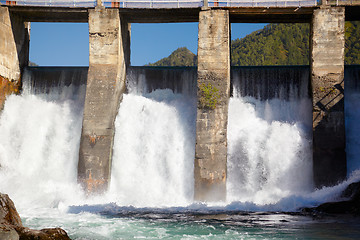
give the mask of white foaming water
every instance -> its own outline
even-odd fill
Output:
[[[54,89],[47,94],[34,95],[29,82],[25,77],[23,96],[17,96],[13,95],[8,97],[0,117],[0,192],[8,193],[15,202],[19,209],[25,211],[40,207],[60,207],[75,194],[80,196],[82,191],[77,187],[77,169],[78,149],[81,129],[83,102],[85,89],[78,91],[78,95],[73,95],[75,86],[64,86],[61,91]]]
[[[193,196],[193,166],[195,139],[195,118],[196,112],[195,101],[193,97],[180,94],[174,94],[170,89],[158,90],[143,95],[129,94],[125,95],[120,107],[119,113],[115,124],[116,128],[112,174],[110,193],[116,196],[116,202],[122,205],[147,206],[156,207],[180,205],[185,205],[191,203]]]
[[[151,206],[186,205],[192,201],[193,189],[193,166],[195,139],[195,119],[196,109],[194,97],[174,93],[170,90],[158,90],[151,93],[139,95],[135,94],[125,94],[116,122],[117,132],[115,136],[112,179],[109,191],[104,196],[86,200],[82,191],[77,184],[77,167],[79,143],[81,131],[83,104],[85,93],[85,86],[80,86],[80,91],[74,86],[67,87],[62,85],[41,90],[32,88],[31,79],[24,78],[23,96],[9,96],[0,117],[0,178],[1,182],[0,191],[7,193],[13,198],[20,210],[28,210],[34,208],[65,208],[70,205],[116,202],[118,205]]]
[[[311,99],[304,98],[296,100],[284,100],[276,99],[261,101],[251,97],[239,97],[235,92],[235,97],[231,98],[229,108],[228,137],[228,201],[250,202],[261,205],[268,204],[273,204],[286,197],[297,194],[308,193],[313,189],[312,178],[311,123]]]

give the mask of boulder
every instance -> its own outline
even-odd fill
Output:
[[[33,230],[23,226],[21,219],[17,211],[13,202],[7,194],[0,193],[0,240],[70,240],[67,234],[63,229],[59,228],[48,228],[40,230]]]
[[[330,202],[324,203],[314,208],[307,208],[303,209],[303,212],[308,213],[316,213],[339,214],[347,214],[360,215],[360,182],[354,182],[356,183],[351,183],[342,193],[340,197],[341,199],[345,199],[346,200],[335,202]]]
[[[353,182],[355,183],[351,183],[342,193],[341,197],[344,198],[350,198],[354,200],[360,200],[360,182]]]
[[[16,230],[12,227],[8,225],[0,223],[0,239],[3,240],[19,240],[19,236]]]
[[[34,230],[27,228],[22,228],[17,230],[20,237],[20,240],[68,240],[70,239],[67,234],[63,229],[59,228],[50,228],[39,230]]]
[[[5,222],[11,225],[21,227],[23,226],[22,223],[21,219],[17,211],[13,202],[8,196],[9,195],[0,193],[0,223],[3,222]]]

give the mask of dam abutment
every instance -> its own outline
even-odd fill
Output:
[[[24,67],[28,65],[29,53],[29,49],[30,23],[24,22],[21,16],[11,13],[7,7],[0,6],[0,110],[1,110],[7,94],[18,93],[21,88],[21,76]]]
[[[195,179],[195,200],[206,201],[212,201],[225,200],[226,195],[227,155],[227,130],[228,108],[230,93],[230,31],[229,14],[228,10],[215,9],[201,11],[199,15],[198,49],[197,92],[196,146],[195,151],[194,177]]]
[[[100,193],[107,189],[110,178],[111,165],[113,142],[115,128],[114,123],[122,96],[125,90],[126,69],[130,58],[129,42],[128,42],[130,31],[129,24],[123,23],[118,10],[114,9],[99,8],[89,9],[89,66],[84,109],[82,130],[79,153],[78,176],[79,181],[88,193]]]
[[[324,6],[314,10],[311,27],[310,52],[311,83],[312,89],[313,111],[313,166],[315,187],[330,186],[335,184],[345,179],[346,175],[345,129],[344,110],[344,60],[345,38],[345,7],[328,7]]]

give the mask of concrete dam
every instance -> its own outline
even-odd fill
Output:
[[[315,2],[301,6],[299,1],[294,5],[280,6],[267,2],[271,6],[234,6],[222,5],[218,2],[202,2],[197,6],[163,8],[151,6],[147,8],[127,7],[120,2],[97,2],[90,6],[40,6],[34,1],[27,5],[18,1],[8,1],[0,7],[0,42],[0,74],[2,83],[10,93],[23,84],[25,89],[45,94],[64,88],[70,90],[61,94],[63,98],[76,96],[82,116],[82,123],[79,146],[78,176],[79,182],[88,193],[102,193],[107,190],[111,181],[124,190],[138,186],[129,183],[145,176],[151,186],[160,185],[158,193],[169,192],[169,199],[180,189],[185,192],[181,196],[191,196],[198,201],[217,201],[254,195],[264,189],[271,190],[273,186],[302,191],[310,188],[334,185],[347,177],[347,168],[344,102],[345,84],[356,85],[357,67],[350,68],[344,72],[344,20],[358,20],[360,10],[356,3]],[[234,22],[305,22],[311,24],[310,51],[310,67],[230,67],[230,24]],[[198,66],[194,68],[166,68],[132,67],[130,62],[131,22],[191,22],[199,22],[198,43]],[[27,68],[30,34],[30,25],[32,21],[89,22],[89,68]],[[160,103],[165,102],[180,110],[175,111],[129,94],[134,92]],[[157,127],[157,123],[163,120],[167,131],[173,128],[176,133],[170,135]],[[148,127],[140,128],[141,119],[132,118],[137,114],[150,122]],[[135,143],[117,136],[131,136],[131,130],[136,137]],[[161,167],[157,168],[146,161],[151,157]],[[169,147],[155,153],[151,151],[162,145]],[[138,127],[129,124],[128,119],[138,123]],[[143,136],[154,137],[153,142],[146,140]],[[132,163],[123,163],[126,158],[132,159]],[[160,113],[174,121],[162,119]],[[288,150],[282,149],[282,145],[290,146]],[[129,150],[122,153],[118,148]],[[248,128],[241,128],[247,123]],[[150,129],[159,130],[146,132]]]
[[[309,89],[309,66],[278,66],[276,67],[231,67],[231,94],[229,110],[227,167],[228,181],[227,196],[233,200],[249,200],[248,196],[254,196],[263,189],[270,191],[279,186],[284,191],[290,187],[293,191],[313,189],[313,174],[329,174],[327,169],[312,162],[312,139],[311,93]],[[142,179],[152,179],[155,175],[159,175],[159,179],[147,181],[145,189],[141,189],[136,197],[140,199],[147,194],[149,181],[155,189],[159,189],[159,193],[176,191],[180,185],[194,178],[192,162],[194,155],[195,131],[197,75],[196,67],[129,67],[126,82],[128,91],[124,104],[124,112],[120,112],[117,118],[124,122],[115,125],[117,138],[125,138],[115,142],[114,151],[121,152],[116,154],[113,165],[112,181],[124,182],[137,190],[139,185],[131,185],[129,178]],[[24,88],[35,94],[45,94],[59,97],[51,97],[56,101],[61,98],[79,101],[82,106],[84,101],[88,68],[44,67],[28,67],[24,73]],[[147,99],[172,106],[173,102],[179,101],[174,105],[183,116],[181,122],[186,125],[185,138],[167,139],[173,134],[178,137],[177,131],[172,132],[172,124],[179,120],[146,102],[136,103],[135,99],[127,99],[131,96],[143,96]],[[348,99],[344,106],[353,104],[360,91],[357,83],[359,78],[360,68],[356,66],[347,66],[345,70],[345,93]],[[355,155],[357,154],[356,140],[357,136],[356,118],[349,107],[345,112],[345,117],[349,123],[346,129],[348,146],[346,152]],[[352,161],[336,166],[346,175],[359,167],[358,163]],[[167,183],[164,179],[164,167],[172,169],[171,178],[176,184]],[[142,169],[146,157],[150,164],[160,165],[159,169],[154,170]],[[191,198],[193,187],[187,187],[181,195]],[[129,107],[140,110],[132,112],[132,117],[127,116]],[[129,158],[136,163],[131,167],[124,161]],[[176,148],[180,141],[179,152],[167,152],[171,149]],[[158,187],[159,182],[164,182],[167,186]],[[147,149],[156,148],[156,155]],[[163,125],[164,121],[171,121],[170,125]],[[120,188],[119,192],[124,192],[127,188]],[[64,88],[59,95],[53,94]],[[154,163],[155,159],[166,161]],[[289,183],[298,182],[297,187]],[[136,138],[144,138],[140,143]],[[350,155],[347,159],[357,159]],[[156,116],[157,111],[164,115]],[[144,121],[150,121],[142,127]],[[126,138],[129,134],[136,136]],[[140,153],[136,156],[132,151]],[[134,202],[141,201],[130,198]],[[168,136],[163,132],[170,132]],[[182,173],[186,169],[188,174]],[[256,116],[251,115],[253,110]],[[165,197],[171,198],[170,194]]]

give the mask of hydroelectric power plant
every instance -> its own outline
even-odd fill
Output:
[[[197,1],[193,0],[177,1],[55,1],[31,0],[27,1],[1,1],[0,14],[0,110],[0,192],[7,193],[12,197],[25,223],[32,227],[61,226],[75,239],[128,239],[133,238],[200,239],[271,238],[306,239],[316,238],[316,233],[342,237],[348,235],[338,230],[346,225],[354,235],[359,225],[359,221],[313,224],[304,216],[293,216],[273,212],[296,212],[302,207],[312,207],[328,201],[336,200],[349,183],[360,180],[359,137],[360,97],[359,80],[360,66],[344,66],[345,20],[360,20],[360,1],[354,1]],[[310,48],[310,66],[230,67],[230,24],[237,22],[266,22],[307,23],[311,25]],[[135,67],[130,64],[131,23],[148,23],[153,22],[198,22],[198,67]],[[89,67],[28,67],[29,56],[30,22],[89,22]]]

